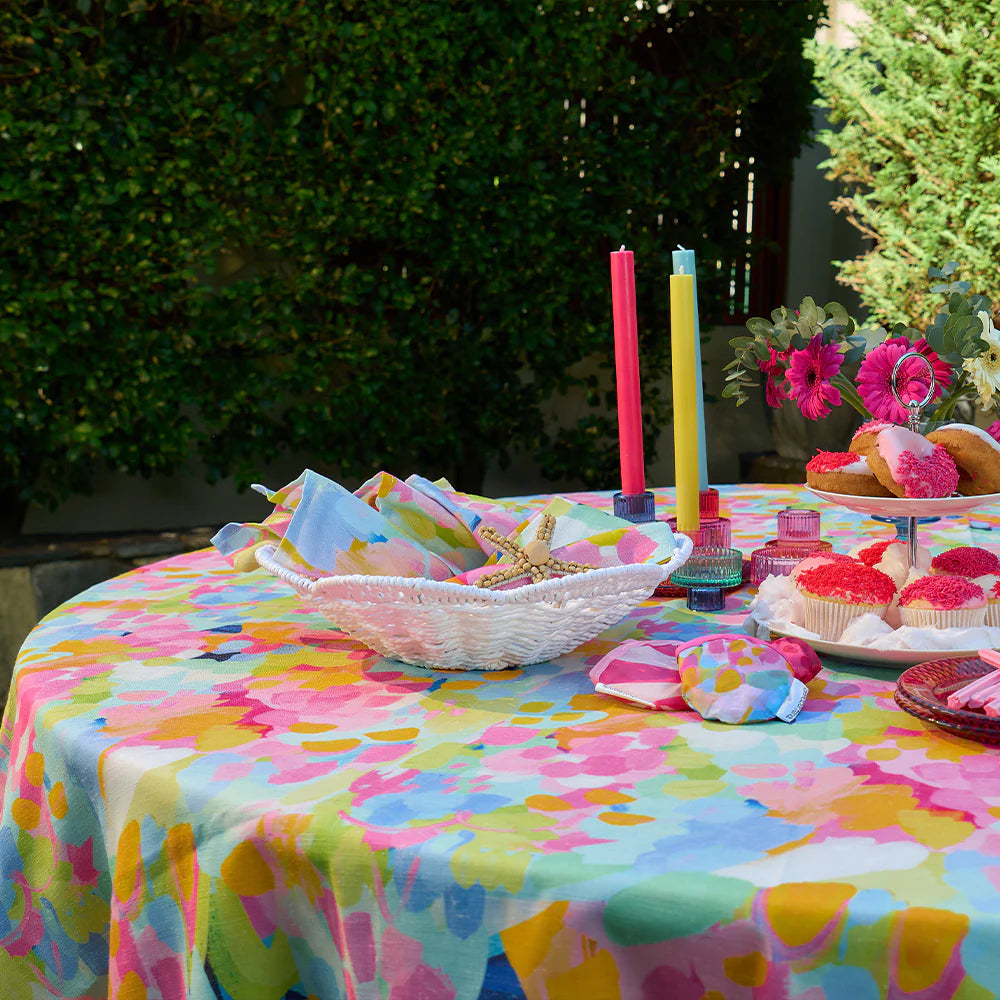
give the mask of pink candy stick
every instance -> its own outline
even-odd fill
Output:
[[[996,717],[1000,716],[1000,697],[997,697],[992,700],[985,703],[984,708],[986,715],[992,717]]]
[[[1000,675],[994,678],[994,685],[983,688],[970,696],[967,701],[967,707],[971,709],[980,709],[984,707],[986,703],[1000,697]]]
[[[961,688],[949,694],[946,701],[949,708],[959,708],[964,706],[969,702],[970,697],[982,692],[991,692],[994,687],[1000,685],[1000,675],[994,672],[982,676],[972,681]]]
[[[994,667],[1000,669],[1000,651],[992,649],[980,649],[977,654],[981,660]]]

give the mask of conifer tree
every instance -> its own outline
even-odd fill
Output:
[[[847,50],[815,42],[809,46],[816,64],[819,105],[827,109],[831,127],[817,135],[832,153],[821,166],[845,185],[845,193],[832,203],[872,242],[870,250],[855,260],[839,262],[839,281],[857,290],[865,307],[882,322],[905,321],[922,328],[938,308],[929,298],[927,270],[948,261],[960,262],[960,277],[995,302],[1000,302],[1000,0],[856,0],[867,20],[853,29],[859,44]]]

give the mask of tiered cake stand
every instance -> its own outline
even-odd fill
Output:
[[[943,516],[965,514],[982,507],[1000,502],[1000,493],[972,496],[954,496],[925,499],[859,496],[834,493],[806,486],[812,493],[824,501],[895,525],[898,539],[906,543],[909,567],[917,564],[919,524],[934,521]],[[898,359],[892,374],[892,388],[897,400],[908,410],[908,428],[916,432],[920,426],[922,410],[934,395],[934,378],[929,361],[917,352],[907,352]],[[809,643],[819,652],[877,665],[892,666],[908,666],[943,657],[976,656],[977,649],[905,650],[884,650],[816,640]],[[897,382],[903,362],[913,357],[926,364],[928,371],[928,388],[923,400],[917,401],[900,399]]]

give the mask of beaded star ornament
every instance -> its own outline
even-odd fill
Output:
[[[556,575],[576,574],[598,568],[592,565],[558,559],[551,554],[550,547],[555,521],[553,515],[545,514],[541,518],[535,538],[522,546],[517,542],[500,534],[491,526],[485,526],[478,532],[483,539],[512,558],[514,563],[500,565],[495,571],[476,580],[475,587],[490,588],[515,581],[528,576],[533,584]]]

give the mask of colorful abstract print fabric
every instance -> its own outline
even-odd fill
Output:
[[[214,550],[153,565],[93,588],[48,617],[24,645],[0,736],[0,999],[151,1000],[495,1000],[525,997],[534,1000],[824,1000],[975,1000],[996,995],[1000,984],[1000,750],[949,736],[900,711],[893,702],[895,670],[853,670],[828,659],[794,725],[775,720],[734,727],[702,720],[691,711],[645,711],[595,692],[587,671],[625,639],[677,641],[739,628],[748,593],[731,594],[724,613],[706,619],[678,601],[649,601],[596,639],[552,663],[489,674],[431,671],[384,660],[344,637],[264,572],[235,573]],[[738,540],[750,548],[772,529],[776,510],[804,495],[761,489],[728,502]],[[825,535],[841,540],[885,533],[881,524],[824,515]],[[931,540],[969,543],[969,525],[958,520],[933,525]]]
[[[261,544],[273,544],[277,563],[310,580],[329,575],[377,575],[470,584],[486,567],[511,560],[476,533],[483,525],[524,544],[534,538],[545,513],[557,519],[548,548],[556,558],[601,567],[670,560],[676,548],[671,529],[662,521],[635,525],[594,506],[557,497],[546,500],[493,500],[454,491],[445,480],[434,483],[415,475],[403,481],[386,472],[378,473],[354,492],[308,469],[297,480],[274,492],[258,487],[276,507],[262,523],[227,524],[212,541],[232,565],[241,570],[256,570],[255,551]],[[527,585],[522,578],[499,589]]]

